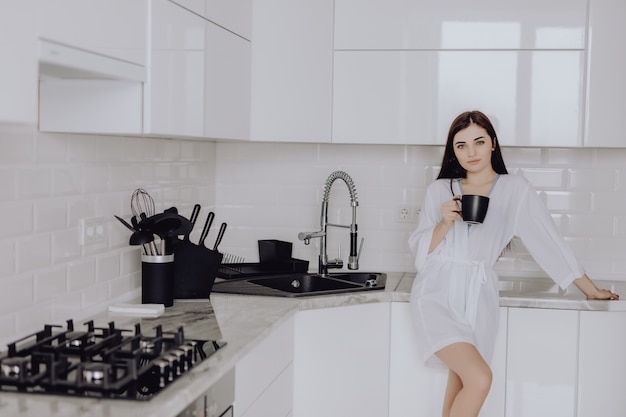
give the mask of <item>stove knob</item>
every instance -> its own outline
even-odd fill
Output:
[[[169,381],[173,381],[174,380],[174,376],[178,376],[182,373],[180,373],[180,369],[177,365],[177,359],[175,355],[168,353],[162,357],[164,360],[168,362],[170,370],[168,379]]]

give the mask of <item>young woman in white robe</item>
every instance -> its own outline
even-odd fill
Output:
[[[499,313],[498,277],[492,267],[513,236],[518,236],[534,259],[558,285],[564,288],[573,283],[590,299],[617,299],[618,295],[606,290],[598,289],[590,279],[561,235],[546,208],[529,182],[522,176],[508,175],[493,125],[482,112],[474,111],[460,114],[450,127],[439,178],[427,189],[418,227],[410,237],[409,243],[418,273],[411,292],[411,309],[424,360],[427,364],[447,366],[449,373],[443,409],[443,417],[477,416],[491,386],[491,371],[489,365],[493,353]],[[490,197],[486,218],[482,224],[466,224],[459,213],[458,199],[464,194],[476,194]]]

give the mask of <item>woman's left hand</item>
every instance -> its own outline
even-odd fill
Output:
[[[619,295],[612,292],[612,291],[604,289],[599,289],[593,294],[591,294],[587,296],[588,301],[589,300],[617,300],[619,299]]]

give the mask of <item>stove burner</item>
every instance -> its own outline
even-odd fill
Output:
[[[93,321],[86,322],[86,331],[75,331],[72,320],[68,320],[66,330],[59,326],[46,325],[43,330],[9,344],[7,352],[0,356],[0,391],[32,393],[47,393],[119,399],[147,400],[192,369],[195,365],[224,346],[223,342],[185,339],[182,326],[173,332],[164,332],[160,325],[156,326],[152,336],[141,334],[140,324],[136,324],[134,330],[116,328],[113,321],[103,328],[95,327]]]

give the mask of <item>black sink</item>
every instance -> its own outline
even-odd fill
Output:
[[[290,297],[296,297],[322,295],[379,290],[384,290],[386,282],[386,274],[371,272],[348,272],[344,273],[333,273],[328,276],[323,276],[316,274],[301,273],[295,274],[286,274],[225,280],[214,284],[212,292],[217,293],[224,293],[258,295]]]

